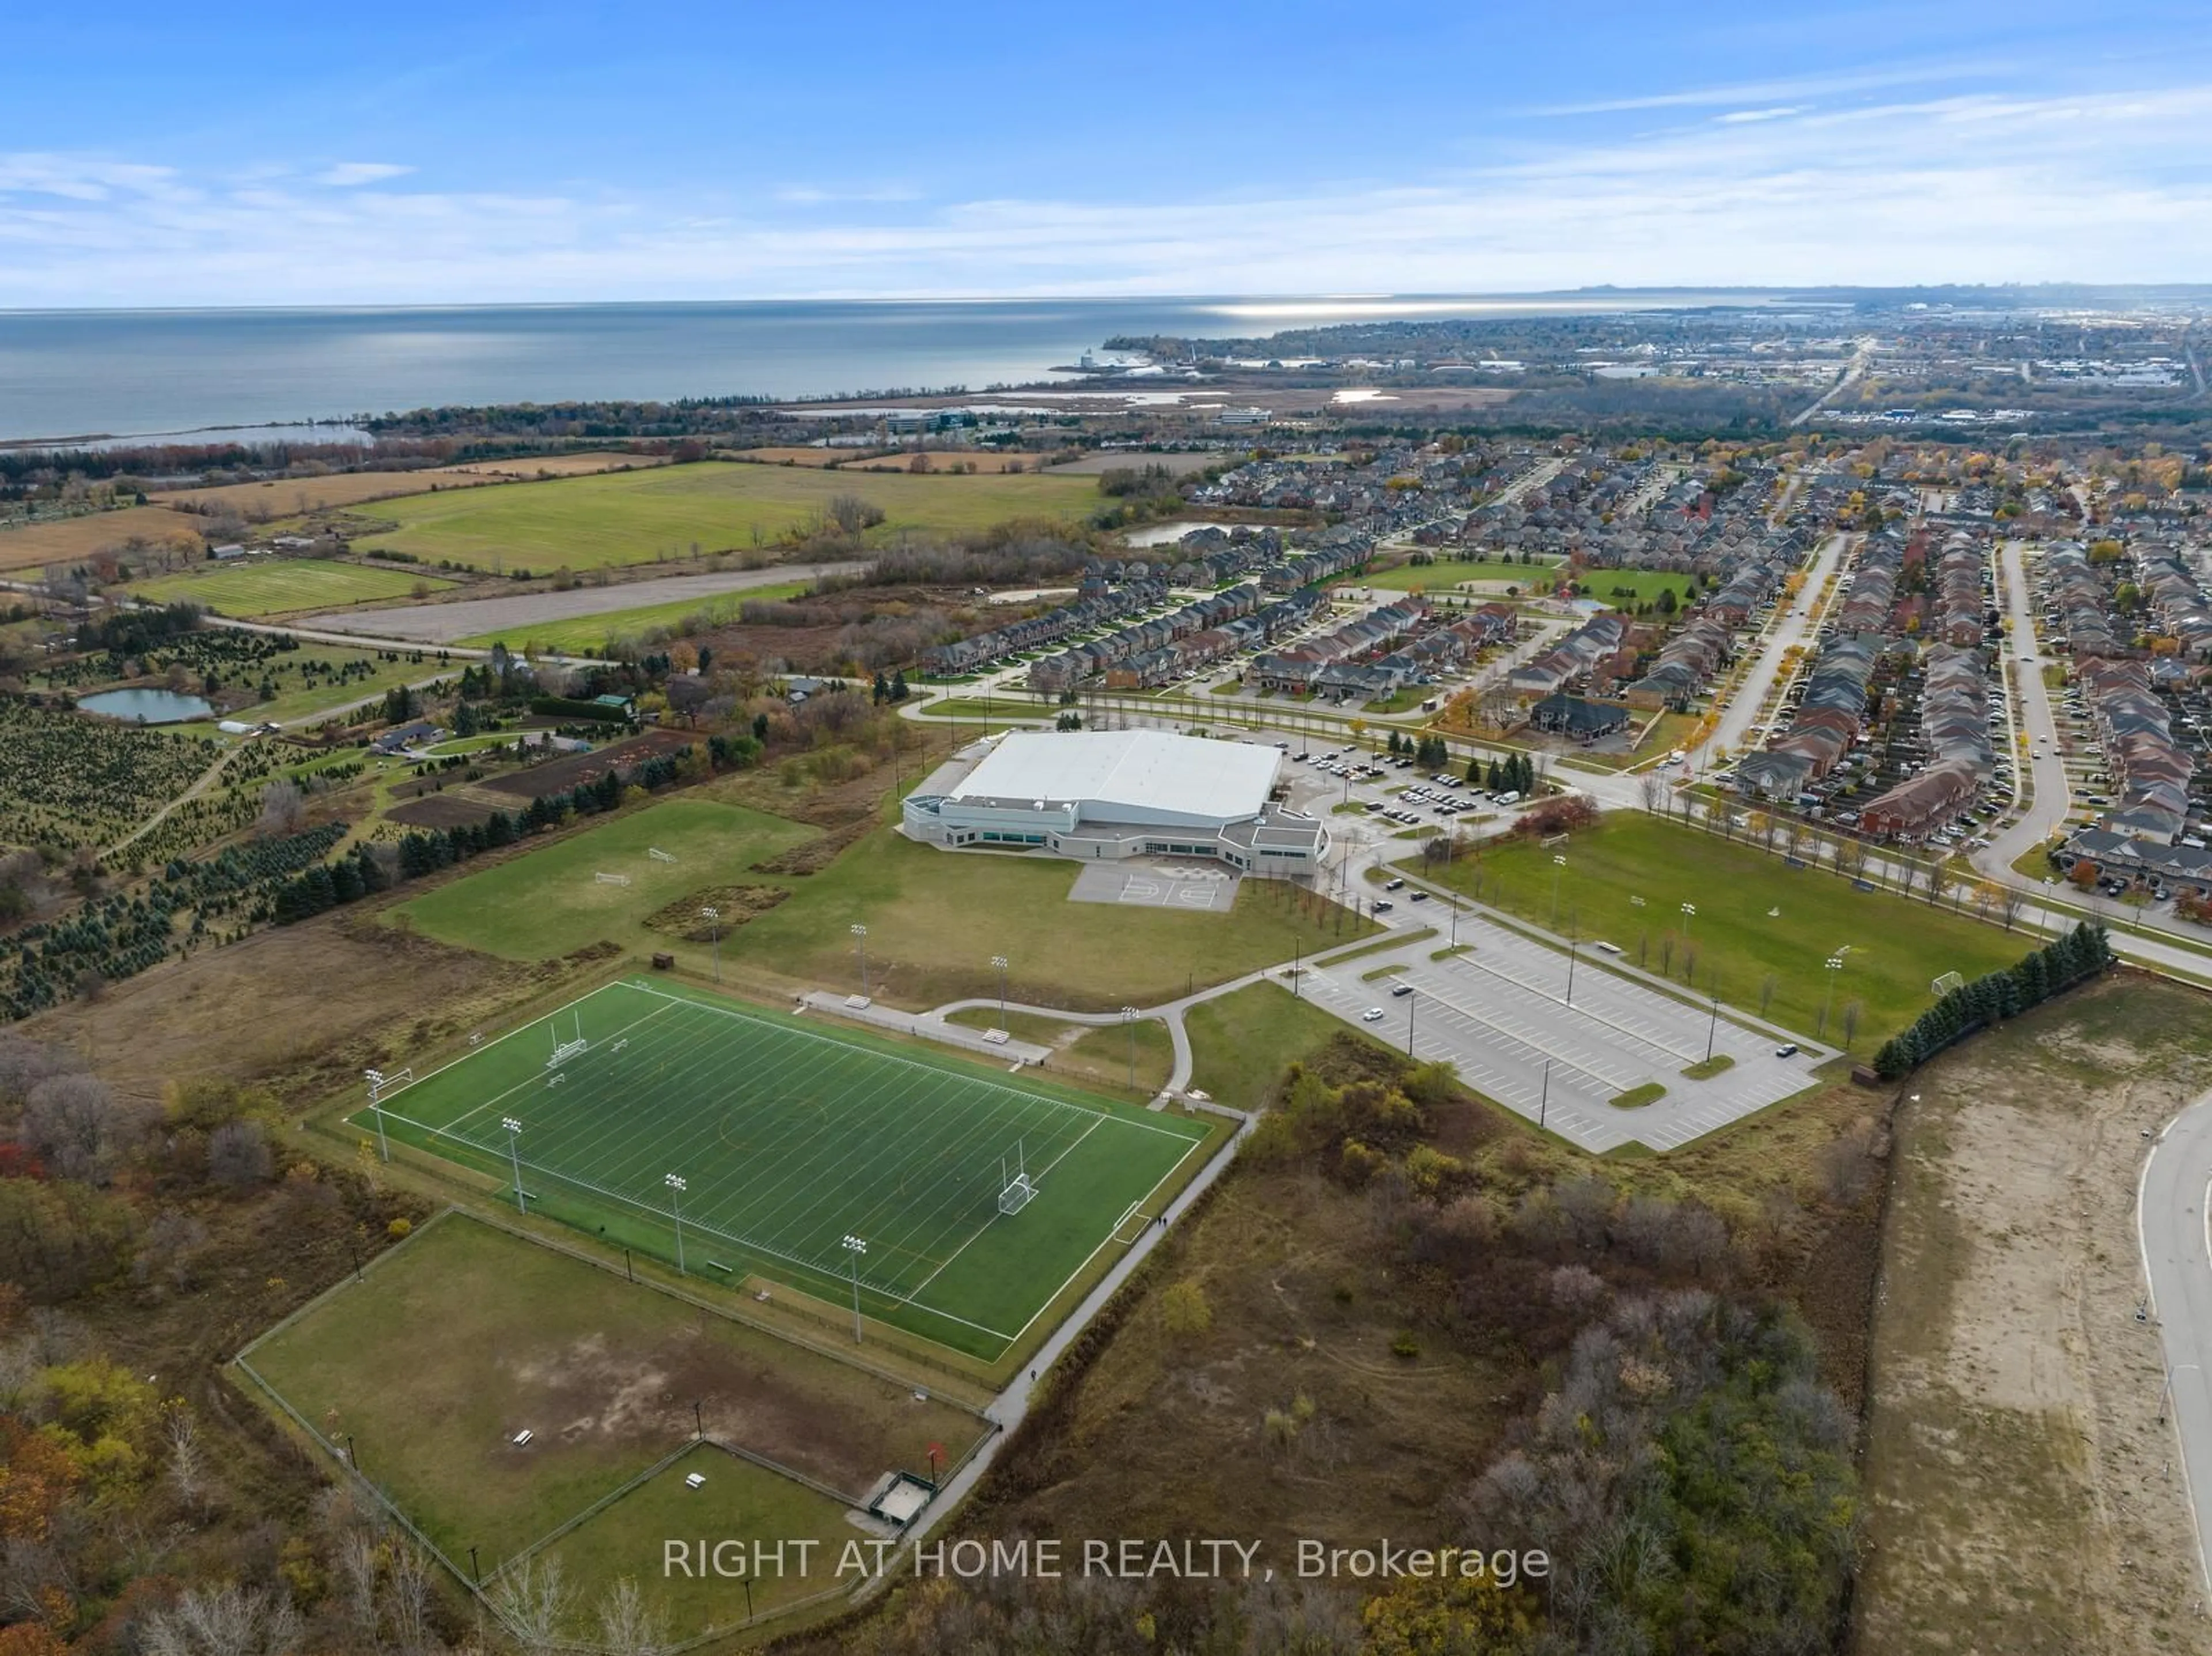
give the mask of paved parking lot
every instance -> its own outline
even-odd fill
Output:
[[[1576,963],[1570,1004],[1567,956],[1508,927],[1462,910],[1456,933],[1466,952],[1437,960],[1447,942],[1442,935],[1306,976],[1301,992],[1328,1011],[1405,1050],[1422,1060],[1449,1060],[1471,1088],[1593,1152],[1636,1142],[1660,1150],[1674,1149],[1814,1084],[1813,1068],[1832,1054],[1809,1045],[1791,1059],[1776,1057],[1777,1039],[1731,1022],[1728,1008],[1697,1007],[1592,963],[1587,952]],[[1710,1038],[1712,1052],[1733,1058],[1733,1066],[1709,1080],[1692,1081],[1680,1072],[1705,1058]],[[1665,1096],[1641,1107],[1616,1108],[1609,1100],[1652,1081],[1666,1087]],[[1431,925],[1449,919],[1433,901],[1419,917]],[[1384,1018],[1370,1023],[1362,1014],[1377,1007]],[[1391,975],[1370,981],[1366,975],[1387,967]]]

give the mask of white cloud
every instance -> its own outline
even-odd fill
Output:
[[[1741,110],[1724,113],[1714,118],[1717,123],[1723,124],[1745,124],[1783,118],[1806,112],[1807,106],[1784,106],[1762,109]]]
[[[351,188],[407,175],[416,170],[410,166],[374,162],[342,162],[335,165],[315,175],[314,181],[324,185],[339,188]]]
[[[1505,164],[1421,176],[1397,187],[1154,200],[982,199],[887,217],[820,201],[477,191],[325,190],[263,177],[244,188],[184,177],[167,168],[64,157],[0,155],[0,306],[422,302],[644,298],[1115,294],[1482,293],[1581,286],[1781,285],[2025,281],[2197,282],[2212,271],[2212,86],[2060,97],[1950,97],[1837,109],[1749,105],[1753,123],[1713,119],[1615,142],[1540,149]]]

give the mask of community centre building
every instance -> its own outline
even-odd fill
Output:
[[[1273,800],[1282,756],[1274,747],[1146,731],[1103,732],[1008,732],[977,762],[944,767],[904,802],[902,830],[910,839],[945,848],[1023,849],[1086,861],[1146,857],[1213,858],[1243,873],[1294,877],[1317,873],[1328,843],[1322,823]]]

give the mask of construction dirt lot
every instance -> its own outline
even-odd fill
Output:
[[[1850,1649],[1856,1653],[2098,1653],[2105,1656],[2212,1648],[2212,1635],[2174,1434],[2160,1418],[2164,1374],[2157,1331],[2135,1316],[2145,1293],[2136,1232],[2136,1185],[2150,1137],[2212,1080],[2212,1006],[2200,992],[2124,973],[1984,1036],[1918,1072],[1898,1112],[1881,1286],[1875,1313],[1863,1492],[1865,1542]]]

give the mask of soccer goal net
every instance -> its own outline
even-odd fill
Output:
[[[1942,974],[1931,981],[1930,992],[1940,997],[1964,986],[1963,975],[1954,970]]]
[[[999,1210],[1004,1216],[1020,1212],[1037,1194],[1037,1186],[1025,1170],[1025,1149],[1018,1143],[1017,1156],[1011,1169],[1002,1156]]]

